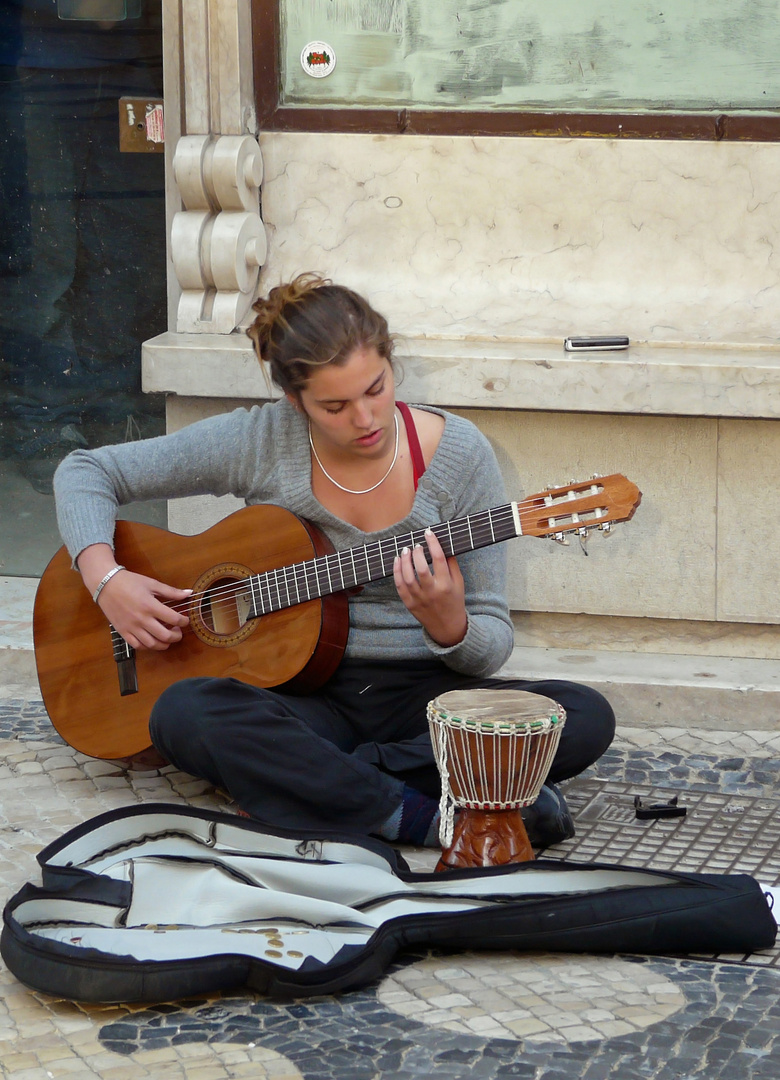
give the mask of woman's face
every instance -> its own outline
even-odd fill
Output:
[[[330,363],[315,370],[300,393],[297,402],[289,395],[291,401],[302,408],[309,418],[316,447],[332,456],[371,458],[383,456],[395,440],[395,387],[392,366],[388,360],[381,357],[375,348],[360,348],[351,353],[343,364]]]

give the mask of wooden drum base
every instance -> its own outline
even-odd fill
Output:
[[[442,853],[435,871],[474,867],[482,867],[532,861],[534,855],[519,808],[500,810],[482,810],[463,808],[459,812],[455,820],[452,844]]]

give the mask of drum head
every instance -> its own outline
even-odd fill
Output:
[[[465,721],[485,721],[500,724],[531,723],[542,720],[562,720],[565,716],[565,711],[559,703],[547,697],[525,691],[503,688],[485,689],[452,690],[440,695],[430,704],[437,713]]]

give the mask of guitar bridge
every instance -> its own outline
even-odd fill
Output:
[[[113,653],[117,668],[120,696],[127,696],[138,692],[138,685],[135,655],[135,651],[118,633],[112,625],[111,629]]]

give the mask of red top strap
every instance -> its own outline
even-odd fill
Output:
[[[425,464],[418,436],[411,411],[406,403],[397,400],[397,406],[402,415],[406,427],[407,437],[413,465],[414,489],[417,490],[419,480],[425,471]]]

